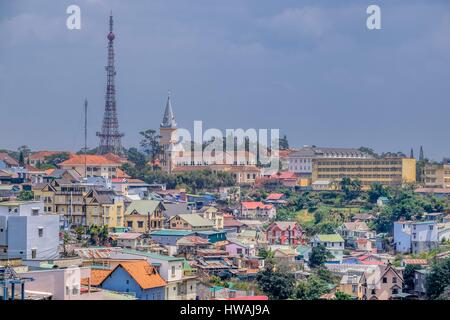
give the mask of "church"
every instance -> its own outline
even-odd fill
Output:
[[[257,162],[256,154],[246,151],[238,151],[226,152],[222,150],[202,151],[194,151],[190,144],[187,148],[179,142],[178,130],[171,102],[171,97],[168,95],[162,122],[160,125],[160,144],[162,148],[162,154],[160,158],[160,164],[163,170],[169,173],[178,173],[182,172],[208,169],[214,172],[227,172],[231,173],[239,184],[253,184],[257,179],[261,177],[261,170],[256,166]]]

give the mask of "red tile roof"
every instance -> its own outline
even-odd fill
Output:
[[[243,208],[250,209],[258,209],[256,208],[262,209],[266,209],[266,210],[274,208],[272,204],[265,204],[261,202],[242,202],[241,204]]]
[[[284,195],[285,194],[279,193],[272,193],[267,196],[266,200],[280,200]]]
[[[60,166],[69,165],[84,165],[85,163],[89,165],[119,165],[122,163],[115,161],[109,160],[109,159],[103,156],[97,155],[73,155],[72,157],[65,161],[59,164]],[[86,157],[86,162],[85,160]]]

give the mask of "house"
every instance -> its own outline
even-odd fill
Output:
[[[127,208],[124,216],[125,222],[125,226],[134,232],[146,233],[155,230],[162,229],[164,225],[164,212],[165,208],[161,201],[151,200],[134,200]]]
[[[86,221],[87,225],[106,226],[111,229],[124,226],[124,205],[123,198],[111,190],[98,188],[95,188],[88,191],[83,200],[85,205]]]
[[[297,222],[281,221],[271,223],[266,230],[266,237],[269,244],[292,245],[297,245],[301,243],[303,238],[303,232],[301,226]]]
[[[197,231],[208,230],[212,230],[215,226],[213,221],[204,218],[198,214],[192,213],[194,214],[179,214],[170,218],[169,221],[169,225],[170,229],[187,230]]]
[[[274,205],[270,204],[265,204],[261,202],[241,202],[241,209],[239,214],[240,218],[249,219],[257,219],[266,220],[274,218],[276,214],[276,209]]]
[[[15,159],[11,157],[8,153],[4,152],[0,152],[0,169],[5,169],[19,167],[19,162]]]
[[[228,240],[228,244],[225,245],[225,249],[229,254],[231,256],[235,255],[250,256],[257,256],[257,249],[255,245],[250,243],[244,243],[240,241],[236,240],[232,239],[234,240]]]
[[[150,238],[157,243],[158,243],[165,246],[170,246],[175,247],[177,243],[178,240],[184,237],[196,234],[192,231],[188,230],[165,229],[164,229],[154,231],[150,232]]]
[[[351,219],[354,222],[366,222],[366,223],[371,221],[375,219],[375,218],[372,214],[362,213],[356,213],[358,214],[354,214]]]
[[[429,275],[430,271],[429,269],[423,269],[415,270],[414,273],[414,294],[418,296],[419,297],[425,297],[427,293],[426,287],[427,276]]]
[[[377,200],[377,205],[378,207],[382,207],[388,204],[389,204],[389,199],[386,197],[379,197]]]
[[[143,244],[143,235],[142,233],[130,232],[123,232],[125,233],[121,233],[112,235],[112,238],[117,241],[117,246],[120,247],[128,249],[136,249],[137,247],[141,247]]]
[[[139,300],[164,300],[165,294],[166,281],[161,277],[153,266],[144,260],[138,260],[134,261],[121,262],[100,282],[99,287],[114,291],[130,293],[134,293]]]
[[[229,232],[239,233],[242,229],[244,226],[244,224],[238,220],[233,217],[232,215],[226,214],[224,216],[223,229],[228,230],[229,230]]]
[[[369,228],[365,222],[361,222],[357,221],[358,222],[346,222],[342,224],[342,225],[338,227],[337,231],[344,239],[348,245],[352,246],[356,246],[356,240],[361,239],[375,239],[376,233]]]
[[[403,278],[401,272],[395,269],[392,265],[388,264],[389,265],[381,265],[373,269],[368,269],[362,276],[360,280],[361,286],[361,300],[390,300],[395,298],[402,293],[403,283]]]
[[[72,169],[79,173],[83,177],[105,177],[110,179],[117,178],[117,170],[121,167],[122,163],[121,161],[111,160],[104,156],[98,155],[72,155],[69,159],[62,162],[57,165],[62,169]]]
[[[207,249],[211,247],[211,244],[208,240],[198,236],[192,235],[188,236],[186,236],[181,238],[177,240],[176,244],[177,248],[177,253],[187,258],[190,257],[195,257],[197,253],[197,250],[202,249]]]
[[[19,201],[0,202],[0,258],[20,258],[24,260],[34,260],[54,258],[59,256],[59,216],[44,214],[44,203],[32,201],[27,202]]]
[[[426,259],[417,259],[412,258],[414,259],[403,259],[400,266],[405,267],[408,265],[419,265],[425,267],[428,265],[428,260]]]
[[[294,263],[296,259],[297,254],[296,250],[288,246],[279,246],[273,249],[273,257],[275,261],[280,262]]]
[[[330,261],[342,261],[344,246],[344,239],[338,234],[317,234],[311,238],[310,242],[312,247],[316,247],[320,245],[324,246],[329,252],[333,254],[334,258]]]
[[[268,195],[264,201],[266,203],[270,204],[275,204],[282,205],[286,203],[286,198],[285,194],[279,193],[272,193]]]
[[[360,272],[354,271],[353,272],[349,272],[344,274],[341,279],[338,287],[338,291],[348,294],[355,298],[360,299],[362,298],[362,287],[361,278],[364,272]]]
[[[158,271],[162,278],[166,281],[165,294],[164,296],[166,300],[192,300],[196,299],[197,293],[197,278],[193,269],[189,265],[184,258],[163,255],[147,252],[131,250],[124,250],[118,256],[131,258],[135,257],[144,257],[151,265],[158,265]]]
[[[296,260],[304,261],[304,262],[308,263],[309,261],[309,257],[312,249],[311,246],[305,245],[298,245],[295,249],[297,255],[296,256]]]
[[[209,206],[205,206],[196,212],[204,218],[213,221],[215,230],[216,229],[223,229],[224,227],[224,213],[219,211],[216,207]]]
[[[415,254],[432,250],[438,246],[438,229],[436,221],[398,221],[394,223],[394,243],[396,251],[402,253],[411,253]]]
[[[438,240],[441,244],[444,241],[449,241],[450,239],[450,222],[445,222],[447,223],[439,223],[438,226]]]
[[[42,164],[46,164],[47,162],[48,157],[57,156],[57,155],[66,154],[69,156],[72,155],[70,152],[60,151],[37,151],[39,152],[34,152],[29,155],[28,157],[28,161],[30,165],[35,166],[39,166]]]

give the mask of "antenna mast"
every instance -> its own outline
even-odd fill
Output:
[[[85,178],[87,178],[87,137],[87,117],[88,105],[88,101],[86,97],[84,105],[84,160]]]

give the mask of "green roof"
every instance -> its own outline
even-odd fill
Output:
[[[194,233],[193,231],[187,230],[166,229],[165,229],[160,229],[162,230],[157,230],[150,233],[150,235],[163,236],[186,236]]]
[[[178,214],[177,216],[184,220],[185,221],[189,224],[194,227],[200,227],[205,226],[212,227],[215,225],[214,224],[211,220],[207,219],[204,218],[197,214],[193,213],[191,214]],[[173,218],[174,217],[170,218],[173,219]]]
[[[121,252],[129,254],[133,254],[141,256],[144,256],[153,259],[167,261],[184,261],[184,258],[180,257],[179,258],[177,257],[162,255],[154,253],[141,251],[125,249]]]
[[[318,234],[317,237],[321,242],[344,242],[344,239],[338,234]]]
[[[142,215],[146,215],[149,213],[153,213],[156,209],[160,203],[160,201],[152,200],[133,200],[127,209],[125,213],[125,215],[129,215],[134,211]]]

